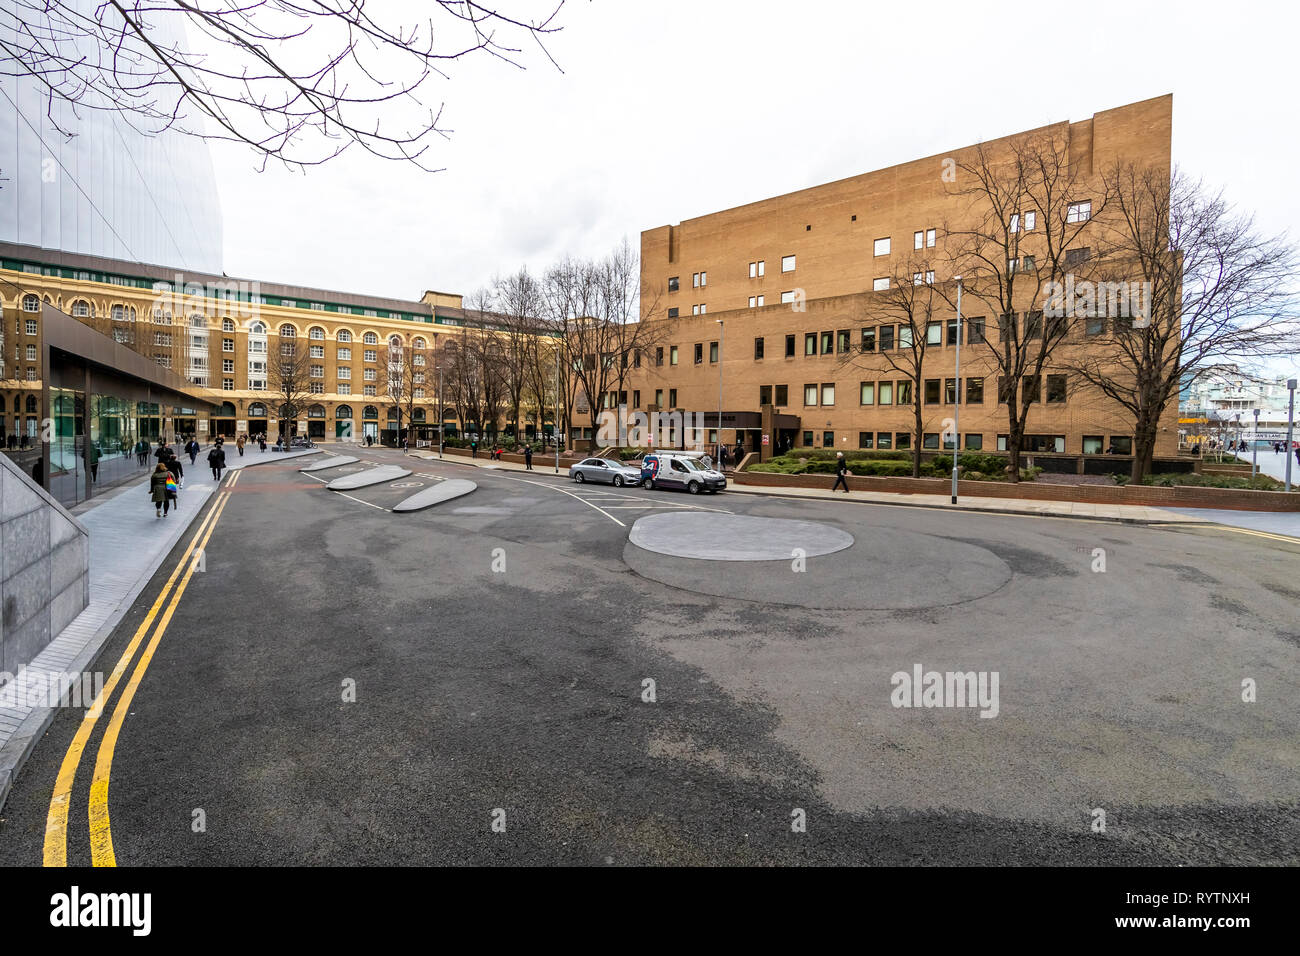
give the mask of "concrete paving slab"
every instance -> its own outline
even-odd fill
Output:
[[[385,482],[394,481],[412,474],[411,470],[395,465],[382,465],[377,467],[353,474],[346,475],[329,482],[326,486],[329,490],[343,491],[361,488]]]
[[[409,512],[422,510],[473,492],[478,487],[475,482],[463,479],[449,479],[437,483],[410,496],[393,507],[393,512]]]

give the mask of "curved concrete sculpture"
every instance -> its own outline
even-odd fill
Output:
[[[357,462],[359,458],[352,456],[334,456],[300,469],[300,472],[311,472],[323,470],[334,467]]]
[[[475,482],[463,479],[449,479],[435,484],[405,499],[393,507],[393,512],[409,512],[421,510],[462,496],[474,491],[478,487]]]
[[[330,490],[343,491],[357,489],[386,482],[390,482],[411,475],[411,471],[396,465],[383,465],[367,470],[342,476],[329,482],[325,487]]]

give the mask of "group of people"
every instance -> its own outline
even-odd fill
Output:
[[[157,517],[165,517],[179,506],[179,492],[184,486],[184,467],[176,452],[161,438],[153,455],[157,461],[150,478],[149,490],[150,500],[154,504]],[[208,451],[206,456],[214,481],[220,481],[227,466],[224,436],[217,436]],[[188,454],[192,466],[202,449],[198,439],[192,436],[183,444],[183,451]],[[239,455],[243,456],[246,437],[241,435],[235,442]],[[148,455],[148,446],[145,442],[145,454]],[[139,442],[136,447],[139,455]]]
[[[8,450],[22,449],[25,450],[32,441],[26,434],[9,434],[6,440]]]

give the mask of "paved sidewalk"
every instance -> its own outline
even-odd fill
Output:
[[[827,488],[748,486],[729,481],[726,493],[774,496],[778,497],[843,500],[864,503],[911,507],[939,508],[959,511],[1001,514],[1049,516],[1143,524],[1172,523],[1203,523],[1208,519],[1195,515],[1195,509],[1185,509],[1180,513],[1173,510],[1142,506],[962,496],[954,506],[948,495],[903,494],[860,491],[832,492]],[[524,471],[525,466],[511,462],[448,456],[443,461],[491,470]],[[554,475],[554,459],[534,456],[533,471]],[[437,460],[437,454],[421,451],[409,453],[414,457]],[[567,467],[562,464],[560,474],[567,474]],[[834,479],[826,475],[828,485]]]
[[[103,645],[159,567],[190,526],[218,486],[206,464],[206,447],[192,466],[184,459],[186,484],[179,496],[178,507],[167,518],[158,518],[148,494],[147,473],[71,510],[89,531],[89,602],[84,611],[12,680],[16,706],[0,708],[0,808],[5,802],[12,780],[54,717],[54,708],[27,705],[28,690],[43,688],[48,673],[80,673],[91,669]],[[319,453],[317,449],[284,453],[247,451],[241,459],[232,445],[228,457],[229,471]]]

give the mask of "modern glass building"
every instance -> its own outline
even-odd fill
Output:
[[[150,135],[138,132],[117,113],[74,107],[63,101],[48,102],[34,79],[0,76],[0,242],[217,274],[222,274],[222,217],[211,158],[205,141],[173,132]],[[93,22],[98,0],[64,0]],[[176,26],[160,16],[155,28],[162,37]],[[0,18],[0,40],[13,22],[7,15]],[[86,50],[92,60],[103,56],[102,50]],[[0,0],[0,8],[14,8],[13,0]],[[59,129],[73,131],[71,138]]]

